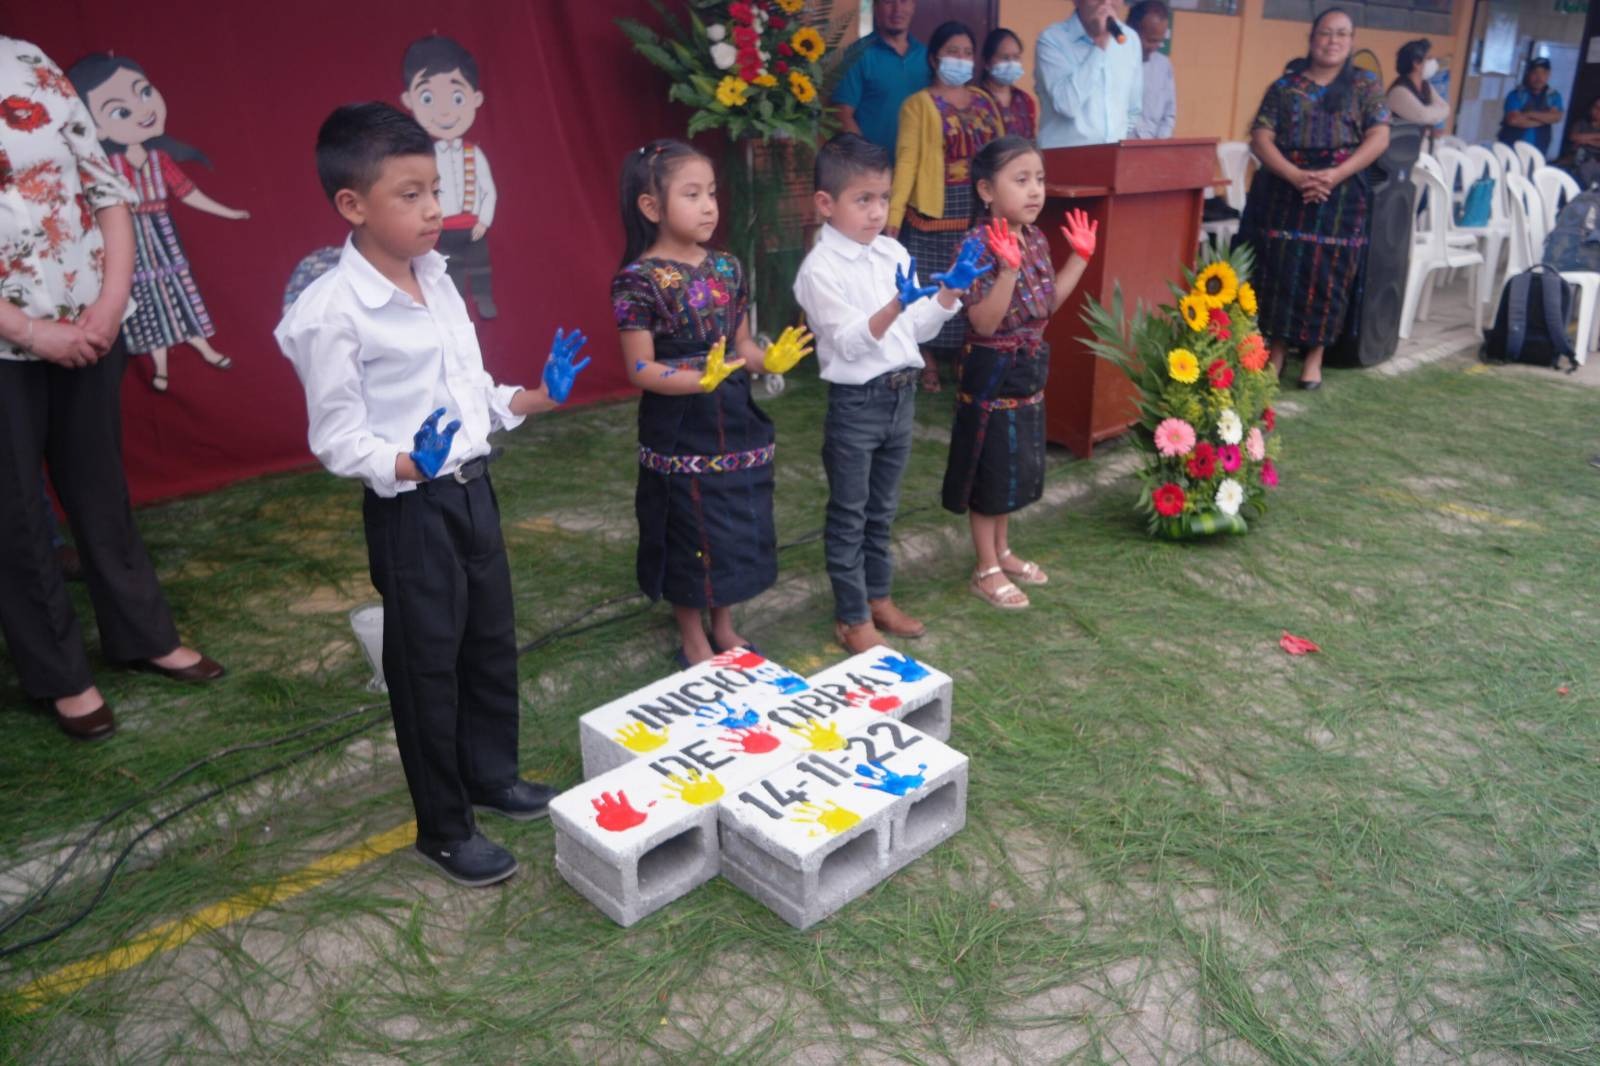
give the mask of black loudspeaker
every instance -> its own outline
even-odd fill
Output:
[[[1423,130],[1417,125],[1397,124],[1392,127],[1388,149],[1364,174],[1369,186],[1368,241],[1349,306],[1344,335],[1327,349],[1327,359],[1339,365],[1376,366],[1394,355],[1399,341],[1398,333],[1412,243],[1417,193],[1410,172],[1420,153]]]

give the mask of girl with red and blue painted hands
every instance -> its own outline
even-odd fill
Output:
[[[613,307],[630,381],[641,389],[636,510],[640,533],[636,564],[639,587],[652,600],[664,598],[672,605],[682,643],[676,659],[682,667],[749,643],[734,629],[731,607],[764,591],[777,580],[777,549],[773,510],[775,435],[771,421],[752,400],[748,371],[783,374],[811,351],[809,334],[792,326],[765,348],[752,337],[747,315],[749,296],[744,269],[735,256],[705,247],[718,223],[715,174],[708,159],[683,141],[656,140],[630,153],[623,166],[620,198],[626,249],[612,285]],[[709,612],[709,636],[701,612]]]
[[[982,262],[996,269],[977,278],[965,304],[969,327],[968,346],[961,364],[957,405],[942,495],[943,506],[955,513],[968,513],[977,564],[969,585],[974,593],[999,609],[1023,609],[1030,603],[1017,584],[1043,586],[1049,578],[1039,565],[1013,555],[1008,540],[1008,516],[1040,498],[1043,490],[1045,455],[1044,393],[1050,349],[1043,336],[1045,325],[1075,289],[1095,251],[1097,226],[1079,211],[1072,212],[1061,232],[1072,253],[1059,271],[1052,266],[1048,239],[1035,223],[1045,203],[1044,163],[1037,147],[1029,140],[1009,135],[989,143],[972,160],[975,193],[989,218],[968,233],[967,248],[982,248]]]

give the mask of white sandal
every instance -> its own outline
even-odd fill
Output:
[[[1018,572],[1007,572],[1008,576],[1013,580],[1021,584],[1042,586],[1048,584],[1049,579],[1047,574],[1033,561],[1024,561],[1022,570]],[[1003,560],[1008,557],[1017,558],[1009,548],[998,557]]]
[[[985,589],[981,583],[986,579],[1004,572],[1001,567],[997,566],[989,569],[975,572],[969,583],[972,591],[991,605],[1001,610],[1017,610],[1029,607],[1030,603],[1026,595],[1015,585],[1007,581],[991,591]]]

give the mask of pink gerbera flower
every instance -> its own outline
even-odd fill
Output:
[[[1276,487],[1279,482],[1278,475],[1274,465],[1271,460],[1266,460],[1262,462],[1261,473],[1261,479],[1264,486],[1269,487]]]
[[[1239,446],[1230,444],[1224,444],[1218,448],[1218,457],[1225,472],[1231,473],[1237,471],[1242,464],[1243,460]]]
[[[1177,457],[1186,455],[1195,448],[1196,434],[1192,426],[1184,420],[1176,418],[1168,418],[1161,422],[1155,430],[1154,441],[1160,454],[1167,457]]]
[[[1250,461],[1261,462],[1265,457],[1264,438],[1259,427],[1251,427],[1244,443],[1245,451]]]

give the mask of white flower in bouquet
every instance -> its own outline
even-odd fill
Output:
[[[727,30],[725,26],[720,24],[712,24],[706,28],[706,37],[713,42],[719,42],[724,40],[727,35]]]
[[[1215,505],[1224,515],[1233,516],[1237,514],[1244,501],[1244,491],[1242,485],[1231,477],[1222,481],[1215,496]]]
[[[712,45],[710,49],[710,56],[717,69],[724,70],[730,69],[737,62],[738,54],[735,46],[726,42],[719,42]]]
[[[1237,413],[1230,408],[1222,412],[1218,419],[1217,428],[1219,438],[1223,443],[1237,445],[1243,439],[1243,425]]]

